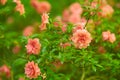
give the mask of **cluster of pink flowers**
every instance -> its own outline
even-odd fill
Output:
[[[37,63],[34,63],[34,61],[30,61],[32,62],[28,62],[25,66],[25,74],[26,74],[28,78],[32,79],[33,78],[37,78],[41,73],[40,68],[39,68]]]
[[[28,55],[29,54],[33,54],[38,55],[40,51],[41,47],[41,45],[38,38],[34,38],[36,39],[29,39],[27,45],[25,46],[27,50]]]
[[[40,29],[41,30],[45,30],[46,29],[46,25],[50,22],[49,21],[48,19],[49,17],[47,13],[43,13],[41,17],[42,18],[42,22],[40,26],[39,25]]]
[[[21,16],[22,15],[26,12],[25,11],[24,6],[21,2],[20,0],[14,0],[13,2],[17,3],[16,4],[15,10],[19,12]]]
[[[110,32],[111,31],[104,31],[106,32],[102,32],[102,36],[104,41],[108,41],[112,43],[116,41],[116,39],[115,34]]]
[[[50,3],[46,1],[42,1],[40,2],[37,0],[31,0],[31,5],[35,8],[38,13],[42,14],[46,12],[48,13],[51,9],[51,7]]]
[[[0,67],[0,74],[4,74],[3,73],[9,78],[11,75],[10,68],[6,65],[4,65]]]
[[[31,26],[27,26],[23,31],[23,35],[27,37],[27,36],[31,36],[33,34],[34,28]]]
[[[68,8],[70,9],[65,9],[63,12],[62,19],[63,17],[63,21],[68,22],[75,24],[80,22],[81,20],[80,14],[81,15],[83,11],[83,10],[80,4],[76,2],[77,3],[70,4],[72,5]]]
[[[0,0],[0,4],[5,5],[7,1],[8,0]]]

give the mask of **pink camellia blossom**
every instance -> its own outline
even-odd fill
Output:
[[[109,40],[112,44],[115,40],[116,42],[116,39],[115,34],[112,33],[109,38]]]
[[[42,23],[46,23],[45,24],[49,23],[48,17],[49,19],[49,17],[47,13],[43,13],[41,19],[42,17]]]
[[[5,5],[7,1],[8,0],[0,0],[0,4]]]
[[[46,30],[46,25],[47,24],[43,23],[39,26],[41,31]]]
[[[87,30],[83,29],[84,30],[78,30],[74,33],[73,34],[72,38],[71,38],[73,42],[75,47],[80,49],[85,48],[87,48],[87,45],[88,47],[92,39],[90,34]]]
[[[65,48],[69,46],[70,46],[72,45],[68,42],[64,43],[60,43],[60,46],[64,48]]]
[[[65,9],[62,14],[62,19],[64,22],[68,22],[70,15],[70,11],[67,9]]]
[[[34,28],[31,26],[27,26],[23,31],[23,35],[27,37],[27,36],[31,36],[33,34]]]
[[[37,0],[31,0],[31,5],[35,8],[37,12],[41,14],[47,12],[49,12],[51,8],[51,7],[50,3],[46,1],[42,1],[40,2]]]
[[[111,31],[104,31],[106,32],[102,32],[102,36],[104,41],[108,41],[112,43],[115,41],[116,41],[116,39],[115,34],[110,32]]]
[[[21,77],[21,78],[18,79],[20,80],[25,80],[25,79]]]
[[[61,26],[62,32],[66,32],[67,30],[67,24],[63,23],[62,28]]]
[[[79,23],[80,21],[80,16],[75,14],[71,14],[69,18],[69,22],[73,24]]]
[[[106,32],[102,32],[102,36],[104,41],[107,40],[109,40],[109,37],[111,33],[110,31],[104,31]]]
[[[18,46],[14,46],[12,50],[13,53],[15,54],[19,53],[19,52],[21,48],[21,47],[17,45]]]
[[[106,4],[107,5],[102,5],[100,8],[101,10],[102,11],[97,14],[103,17],[107,17],[112,15],[114,11],[114,10],[110,5]]]
[[[73,27],[73,31],[72,32],[74,33],[78,31],[76,30],[80,30],[84,29],[84,26],[80,23],[76,24],[75,23],[75,27]]]
[[[69,9],[72,14],[77,14],[78,15],[82,14],[83,10],[84,9],[82,9],[80,4],[76,2],[76,3],[71,4],[70,8]]]
[[[36,39],[28,39],[28,42],[26,46],[25,46],[27,50],[28,55],[29,54],[33,54],[38,55],[40,51],[41,47],[41,45],[38,38],[34,38]]]
[[[17,4],[15,10],[19,12],[21,16],[22,15],[25,13],[24,5],[20,3],[21,4]]]
[[[4,65],[0,67],[0,73],[5,73],[5,75],[9,78],[11,75],[10,68],[6,65]]]
[[[33,79],[31,78],[36,78],[41,74],[40,69],[41,68],[39,68],[37,63],[34,63],[34,61],[30,61],[32,62],[28,62],[25,66],[25,73],[28,78]]]

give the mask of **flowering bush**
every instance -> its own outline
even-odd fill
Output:
[[[29,79],[38,80],[95,80],[119,80],[120,78],[120,38],[120,9],[120,1],[116,0],[108,1],[110,0],[55,0],[57,1],[51,0],[0,0],[0,80],[31,80]]]

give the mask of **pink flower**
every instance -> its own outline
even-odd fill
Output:
[[[28,55],[29,54],[33,54],[38,55],[40,51],[41,47],[41,44],[39,43],[39,39],[37,38],[33,39],[29,39],[28,41],[28,44],[25,46],[27,50]]]
[[[68,22],[70,15],[70,11],[67,9],[65,9],[62,14],[62,18],[64,22]]]
[[[27,37],[27,36],[31,36],[32,35],[34,30],[32,26],[30,26],[26,27],[23,31],[23,35]]]
[[[5,5],[7,1],[8,0],[0,0],[0,4]]]
[[[78,15],[82,14],[83,10],[84,9],[82,9],[80,4],[76,2],[76,3],[71,4],[70,8],[69,8],[71,13],[73,14],[77,14]]]
[[[51,8],[51,7],[50,3],[46,1],[42,1],[40,2],[37,0],[31,0],[31,5],[35,8],[37,12],[41,14],[47,12],[49,12]]]
[[[116,39],[115,34],[114,34],[109,31],[106,31],[102,33],[102,36],[104,41],[108,41],[112,43],[115,41],[116,41]]]
[[[46,24],[49,23],[48,17],[49,19],[49,17],[47,13],[43,13],[42,16],[42,23]]]
[[[37,63],[34,63],[34,61],[30,62],[28,62],[25,66],[25,73],[28,78],[33,79],[31,78],[36,78],[41,74],[40,69],[41,68],[39,68]]]
[[[21,47],[17,45],[18,46],[14,46],[12,50],[12,52],[16,54],[20,51]]]
[[[104,31],[106,32],[102,32],[102,36],[104,41],[107,40],[109,40],[109,37],[111,33],[110,31]]]
[[[91,5],[92,8],[96,8],[98,3],[96,2],[92,2]]]
[[[18,79],[20,80],[25,80],[25,79],[21,77],[21,78]]]
[[[106,52],[105,48],[102,46],[101,45],[98,49],[98,51],[102,54]]]
[[[103,17],[107,17],[113,14],[114,10],[111,6],[107,4],[108,5],[102,5],[100,8],[101,10],[102,11],[97,14]]]
[[[0,73],[5,73],[8,78],[10,77],[11,73],[9,67],[5,65],[4,65],[0,67]]]
[[[92,39],[90,34],[87,30],[83,29],[84,30],[78,30],[74,33],[73,34],[72,38],[71,38],[73,42],[75,47],[80,49],[85,48],[87,48],[87,45],[88,47]]]
[[[19,3],[18,5],[17,3],[15,10],[19,12],[21,16],[22,15],[25,13],[24,6],[23,4]]]
[[[71,14],[73,15],[70,15],[69,20],[70,23],[75,24],[80,22],[80,16],[75,14]]]
[[[115,33],[114,35],[113,32],[110,36],[109,41],[112,43],[116,41]]]
[[[46,25],[47,24],[43,23],[39,26],[41,31],[46,30]]]
[[[74,25],[76,26],[74,27],[72,32],[74,33],[78,31],[76,30],[80,30],[84,29],[84,26],[80,23]]]
[[[62,32],[66,32],[67,28],[67,24],[63,23],[61,30],[62,28]]]
[[[13,2],[15,2],[17,4],[21,4],[21,1],[19,0],[13,0]]]
[[[67,46],[71,46],[71,44],[67,42],[65,43],[60,43],[60,46],[64,48],[69,47]]]

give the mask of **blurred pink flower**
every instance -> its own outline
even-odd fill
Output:
[[[104,31],[106,32],[102,32],[103,41],[104,40],[109,40],[109,37],[111,33],[110,31]]]
[[[8,66],[4,65],[0,67],[0,73],[5,73],[8,78],[11,76],[10,68]]]
[[[21,77],[21,78],[18,79],[20,80],[25,80],[25,79]]]
[[[0,0],[0,4],[5,5],[7,1],[8,0]]]
[[[115,34],[110,32],[111,31],[104,31],[106,32],[102,32],[102,36],[104,41],[108,41],[112,43],[115,41],[116,41],[116,39]]]
[[[19,53],[19,52],[21,48],[21,47],[17,45],[18,46],[14,46],[12,50],[13,53],[15,54]]]
[[[70,8],[69,9],[72,14],[77,14],[78,15],[82,14],[83,10],[81,6],[78,2],[71,4]]]
[[[67,46],[71,46],[71,44],[67,42],[65,43],[60,43],[60,46],[64,48],[69,47]]]
[[[26,27],[23,31],[23,35],[27,37],[27,36],[31,36],[32,35],[34,30],[32,26],[30,26]]]
[[[97,8],[97,5],[98,3],[94,1],[94,2],[91,3],[91,7],[93,8]]]
[[[101,45],[98,49],[98,52],[102,54],[106,52],[105,48],[102,46]]]
[[[23,4],[19,3],[18,5],[17,3],[15,10],[19,12],[21,16],[22,15],[25,13],[24,6]]]
[[[73,42],[75,47],[80,49],[85,48],[87,48],[87,45],[88,47],[92,39],[90,34],[87,30],[83,29],[84,30],[78,30],[74,33],[73,34],[72,38],[71,38]]]
[[[115,34],[112,33],[109,38],[109,41],[112,43],[116,41],[116,39]]]
[[[62,28],[61,26],[62,32],[66,32],[67,28],[67,24],[63,23]]]
[[[49,23],[48,17],[49,19],[49,17],[47,13],[43,13],[41,19],[42,17],[42,23],[46,24]]]
[[[13,2],[15,2],[17,4],[21,4],[21,1],[19,0],[13,0]]]
[[[107,5],[102,5],[100,8],[101,10],[102,11],[97,14],[103,17],[107,17],[112,15],[114,11],[114,10],[110,5],[106,4]]]
[[[46,30],[46,23],[42,23],[39,27],[41,31],[44,30]]]
[[[49,12],[51,8],[51,7],[50,3],[46,1],[42,1],[40,2],[37,0],[31,0],[31,5],[35,8],[37,12],[41,14],[47,12]]]
[[[28,78],[33,79],[31,78],[36,78],[41,74],[40,69],[41,68],[39,68],[37,63],[34,63],[34,61],[30,61],[32,62],[28,62],[25,66],[25,73]]]
[[[28,55],[29,54],[33,54],[38,55],[40,51],[41,47],[41,44],[39,43],[39,39],[37,38],[33,39],[29,39],[27,45],[25,46],[27,50]]]
[[[70,15],[70,11],[67,9],[65,9],[62,14],[62,19],[64,22],[68,22]]]
[[[80,23],[76,24],[75,23],[75,27],[73,27],[73,31],[72,32],[74,33],[78,31],[76,30],[80,30],[84,29],[84,26]]]
[[[73,24],[79,23],[80,21],[80,16],[75,14],[71,14],[69,18],[69,22]]]

